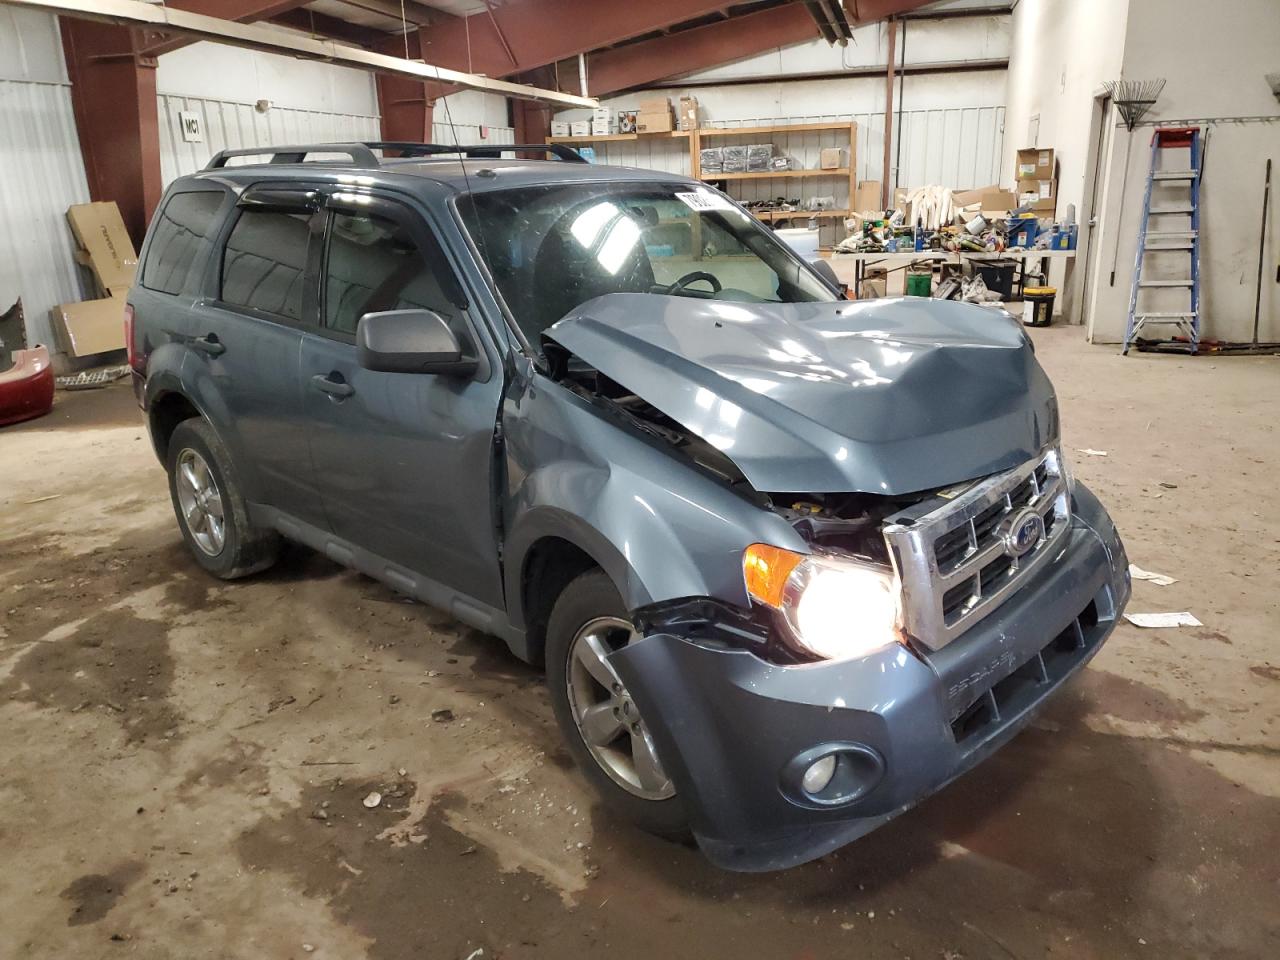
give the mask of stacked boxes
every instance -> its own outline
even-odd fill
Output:
[[[682,96],[679,101],[679,129],[683,131],[690,131],[698,129],[699,125],[697,98],[692,96]]]
[[[671,104],[668,98],[648,98],[640,101],[640,109],[637,117],[636,128],[636,133],[647,133],[670,132],[675,130]]]
[[[608,107],[603,106],[595,108],[591,124],[591,134],[594,136],[607,136],[613,133],[612,127],[613,123],[612,110]]]
[[[1056,208],[1056,165],[1054,151],[1050,148],[1026,148],[1017,151],[1017,191],[1019,204],[1028,204],[1032,210],[1040,214],[1052,215]]]
[[[705,147],[700,150],[700,167],[703,174],[724,172],[724,147]]]

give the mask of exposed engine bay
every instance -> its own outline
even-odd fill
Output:
[[[547,343],[546,355],[551,367],[551,376],[594,404],[604,407],[647,435],[664,441],[699,467],[753,502],[782,516],[812,545],[833,549],[877,563],[888,564],[890,560],[880,529],[886,518],[910,509],[913,514],[921,514],[944,502],[965,487],[895,496],[854,493],[759,492],[753,488],[729,456],[692,432],[623,385],[553,343]]]

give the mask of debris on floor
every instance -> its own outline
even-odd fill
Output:
[[[1183,612],[1131,613],[1124,613],[1125,619],[1136,626],[1144,628],[1157,628],[1187,626],[1204,626],[1191,612]]]
[[[1104,457],[1108,455],[1107,451],[1100,450],[1089,448],[1077,448],[1077,452],[1090,456],[1097,456]]]
[[[362,801],[364,807],[371,809],[378,807],[382,801],[382,794],[376,791],[372,791]]]
[[[1130,575],[1133,579],[1145,581],[1161,586],[1167,586],[1177,582],[1176,578],[1143,569],[1134,564],[1130,563],[1129,568]]]
[[[60,389],[69,390],[95,389],[103,387],[128,375],[130,371],[129,365],[116,365],[56,378],[56,384]]]

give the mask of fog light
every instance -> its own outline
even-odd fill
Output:
[[[836,770],[837,754],[828,754],[810,765],[803,774],[801,785],[804,791],[811,796],[819,794],[830,784]]]

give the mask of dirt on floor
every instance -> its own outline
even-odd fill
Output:
[[[838,853],[782,874],[736,875],[716,870],[695,850],[646,837],[603,812],[561,746],[540,672],[513,659],[502,644],[300,547],[267,573],[232,585],[208,578],[187,558],[164,483],[128,386],[60,396],[52,416],[0,432],[0,920],[0,955],[25,958],[470,958],[521,957],[878,958],[1255,958],[1280,956],[1280,651],[1280,500],[1274,492],[1280,465],[1280,358],[1119,357],[1113,349],[1086,346],[1077,327],[1033,333],[1061,400],[1066,445],[1082,478],[1112,510],[1136,564],[1178,578],[1170,587],[1137,582],[1130,611],[1193,611],[1205,627],[1142,630],[1124,623],[1090,666],[1008,748],[916,809]]]

